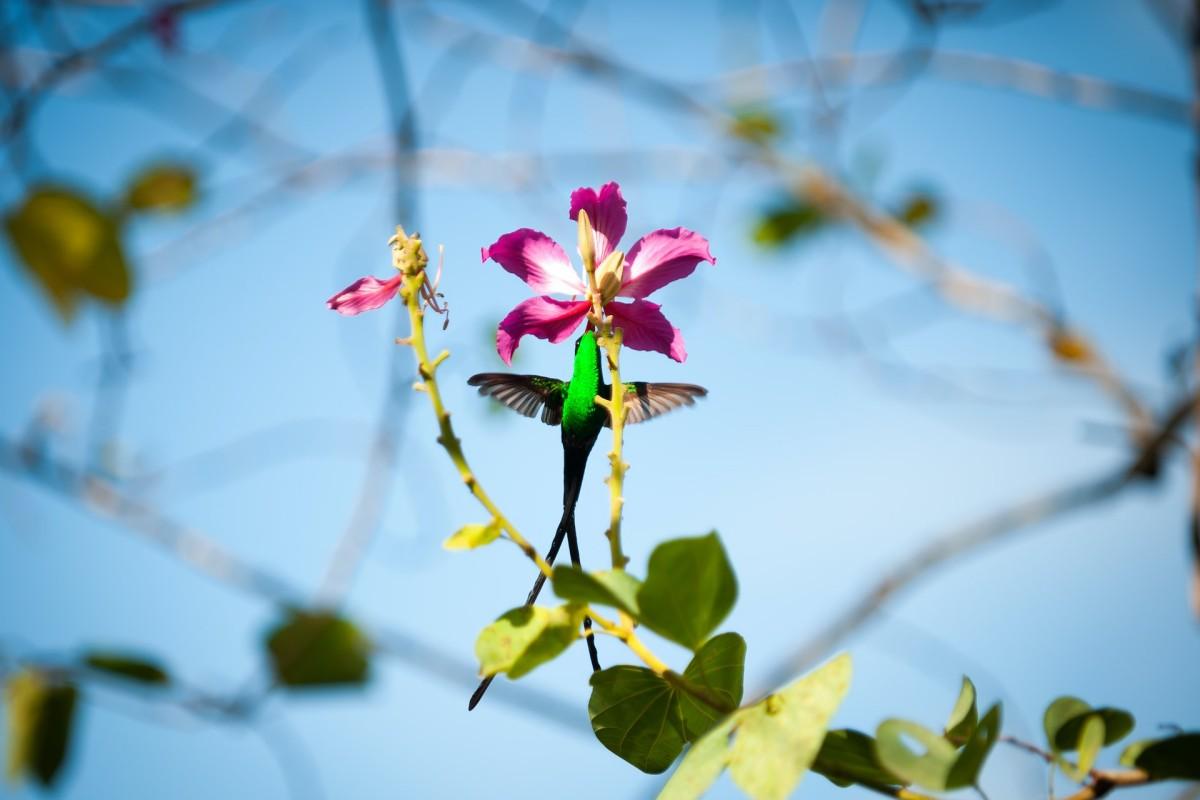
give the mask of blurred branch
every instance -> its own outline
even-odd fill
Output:
[[[920,73],[947,81],[994,89],[1004,89],[1031,96],[1088,109],[1127,113],[1171,124],[1192,125],[1198,118],[1197,102],[1170,94],[1128,85],[1090,75],[1062,71],[1031,61],[990,54],[920,47],[901,51],[862,53],[839,53],[812,60],[798,60],[739,69],[705,82],[704,87],[734,89],[741,85],[774,80],[780,93],[814,88],[822,75],[835,71],[843,85],[863,89],[880,88],[910,80]]]
[[[946,302],[970,313],[1030,327],[1042,338],[1054,353],[1077,369],[1080,374],[1092,380],[1124,410],[1130,419],[1135,440],[1145,436],[1151,427],[1149,415],[1136,395],[1104,357],[1096,345],[1077,330],[1068,330],[1055,311],[1009,286],[980,277],[936,254],[918,234],[889,215],[872,208],[826,174],[811,168],[801,168],[794,191],[832,217],[849,220],[858,228],[899,267],[929,282]],[[771,162],[780,160],[768,151],[764,157]]]
[[[764,680],[765,692],[785,683],[821,658],[851,634],[873,620],[887,603],[938,568],[1026,528],[1049,521],[1113,498],[1129,486],[1158,474],[1160,460],[1172,444],[1177,430],[1194,416],[1197,395],[1191,395],[1173,408],[1146,444],[1129,462],[1117,469],[1045,494],[1041,494],[939,536],[904,560],[875,584],[859,601],[837,617],[822,630],[802,644],[770,671]]]
[[[1091,769],[1088,773],[1088,781],[1077,791],[1067,796],[1062,800],[1098,800],[1118,788],[1141,786],[1155,782],[1145,771],[1138,769],[1121,770]],[[1038,757],[1044,761],[1054,770],[1059,760],[1055,755],[1035,745],[1012,736],[1005,735],[1000,737],[1000,741]]]
[[[305,608],[306,594],[278,577],[239,559],[207,536],[126,495],[116,484],[77,469],[42,452],[0,437],[0,470],[25,480],[73,502],[96,515],[111,518],[130,531],[159,546],[186,565],[220,583],[286,607]],[[390,626],[369,624],[363,626],[377,651],[424,674],[463,689],[474,688],[478,679],[476,667],[402,630]],[[589,732],[575,706],[551,694],[520,686],[506,684],[496,695],[499,702],[575,731]],[[232,698],[199,690],[188,693],[186,707],[196,711],[218,711],[224,714],[248,714],[260,704],[244,697]],[[5,663],[4,653],[0,653],[0,667]]]
[[[388,372],[384,398],[358,499],[349,521],[338,542],[318,591],[320,603],[336,603],[345,594],[376,533],[388,499],[410,394],[406,385],[409,375],[396,348],[391,348],[388,357]],[[363,10],[391,125],[392,150],[395,155],[394,176],[394,219],[415,228],[418,220],[416,160],[409,158],[417,149],[416,124],[400,37],[394,24],[390,0],[363,0]],[[399,308],[393,310],[395,334],[402,335],[406,317]]]
[[[25,89],[16,95],[0,127],[0,146],[5,145],[21,132],[38,104],[47,92],[66,80],[90,69],[129,46],[145,35],[152,34],[164,16],[178,19],[188,14],[238,0],[175,0],[163,4],[114,31],[95,43],[73,51],[61,57],[33,78]]]
[[[0,470],[31,481],[42,488],[74,501],[95,515],[112,519],[215,581],[288,605],[300,603],[303,594],[274,576],[242,561],[213,540],[126,494],[114,483],[79,469],[38,449],[33,449],[0,437]]]

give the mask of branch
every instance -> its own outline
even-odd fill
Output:
[[[130,23],[118,29],[94,44],[71,52],[60,58],[34,78],[26,89],[15,97],[0,127],[0,146],[5,145],[21,132],[38,103],[48,91],[69,78],[89,69],[134,43],[144,35],[151,33],[164,16],[176,18],[230,1],[226,0],[176,0],[161,5]]]
[[[1129,463],[1118,469],[1021,502],[1006,510],[990,515],[936,538],[903,561],[874,585],[857,603],[837,617],[820,632],[798,647],[766,675],[764,693],[784,683],[816,662],[848,636],[873,620],[888,602],[939,567],[1022,530],[1097,504],[1113,497],[1137,480],[1155,474],[1161,457],[1169,446],[1176,431],[1193,415],[1197,401],[1196,395],[1190,395],[1170,412],[1157,432]]]

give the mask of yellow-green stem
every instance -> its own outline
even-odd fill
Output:
[[[412,347],[416,357],[421,381],[415,386],[429,396],[439,428],[438,442],[445,449],[467,488],[506,534],[548,578],[551,574],[551,567],[499,509],[480,485],[473,473],[451,425],[450,416],[444,406],[436,378],[437,370],[449,355],[448,351],[443,351],[434,359],[430,359],[426,345],[423,326],[424,318],[420,288],[425,279],[424,263],[412,259],[396,264],[402,266],[405,276],[400,290],[410,316],[411,332],[409,337],[398,342]]]
[[[615,623],[603,616],[596,614],[593,608],[589,607],[586,614],[601,628],[607,633],[619,639],[636,655],[641,659],[646,666],[658,675],[663,676],[670,671],[668,666],[654,655],[637,636],[631,625]]]
[[[592,319],[597,328],[597,341],[606,352],[612,388],[610,401],[597,397],[595,401],[609,412],[613,434],[613,445],[609,455],[611,474],[606,480],[610,494],[610,525],[606,534],[610,544],[611,562],[613,569],[623,570],[627,562],[621,547],[621,526],[623,511],[623,479],[629,465],[623,461],[623,432],[625,420],[625,391],[620,376],[620,354],[623,338],[621,329],[613,329],[611,318],[605,318],[601,293],[597,284],[595,254],[592,248],[591,227],[586,211],[580,210],[578,220],[580,249],[592,304]],[[629,622],[622,611],[621,618],[623,625]]]

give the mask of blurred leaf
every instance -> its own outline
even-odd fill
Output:
[[[196,194],[195,187],[196,179],[193,171],[187,165],[166,163],[149,167],[138,174],[131,182],[126,193],[126,203],[130,209],[146,212],[180,212],[194,203]]]
[[[443,542],[444,549],[454,551],[472,549],[487,545],[499,538],[501,534],[501,527],[494,521],[486,525],[480,524],[469,524],[461,528]]]
[[[766,109],[745,109],[735,112],[730,127],[730,133],[736,137],[755,144],[766,144],[778,138],[783,130],[783,126],[778,116]]]
[[[1056,736],[1056,744],[1059,750],[1066,751],[1074,749],[1072,744],[1078,741],[1081,731],[1088,717],[1097,716],[1103,721],[1105,730],[1103,744],[1107,746],[1116,742],[1128,735],[1134,727],[1134,717],[1129,713],[1120,709],[1105,707],[1090,710],[1086,713],[1071,718],[1061,725]]]
[[[942,791],[947,788],[958,754],[955,746],[942,736],[915,722],[895,718],[886,720],[879,725],[876,732],[876,752],[879,762],[887,770],[900,777],[904,782],[916,784],[935,791]],[[919,754],[910,749],[904,738],[911,740],[923,748]]]
[[[47,185],[31,190],[22,205],[6,217],[5,224],[10,242],[22,262],[48,295],[64,321],[70,321],[81,295],[89,295],[113,305],[121,305],[131,292],[131,276],[125,260],[116,223],[83,196],[67,188]]]
[[[1057,753],[1074,748],[1075,741],[1068,742],[1065,748],[1058,746],[1057,742],[1060,729],[1073,718],[1086,714],[1091,708],[1087,703],[1078,698],[1070,696],[1061,696],[1050,703],[1044,712],[1043,723],[1048,745],[1053,752]]]
[[[743,691],[743,681],[746,646],[744,639],[738,634],[730,632],[713,637],[699,649],[684,671],[683,678],[704,691],[707,695],[725,706],[727,711],[722,713],[710,705],[685,692],[680,692],[679,702],[683,720],[685,739],[694,742],[740,705]]]
[[[713,729],[691,746],[680,765],[672,775],[659,795],[657,800],[695,800],[704,794],[728,764],[729,756],[729,737],[737,722],[737,716],[730,716],[720,725]]]
[[[935,220],[941,211],[939,201],[932,193],[921,191],[911,193],[900,206],[894,215],[896,219],[911,228],[918,228]]]
[[[778,249],[788,244],[795,239],[814,233],[829,222],[824,213],[816,206],[803,200],[789,199],[784,203],[774,206],[763,213],[755,224],[751,234],[753,242],[766,249]]]
[[[851,658],[843,654],[760,702],[737,713],[737,732],[730,751],[729,766],[731,777],[740,788],[756,800],[783,800],[789,796],[814,761],[823,743],[829,720],[841,703],[849,685],[851,674]]]
[[[811,769],[841,787],[857,784],[865,784],[875,786],[887,786],[904,785],[903,781],[889,772],[879,763],[875,750],[876,744],[873,738],[856,730],[848,729],[840,729],[827,732]]]
[[[1082,781],[1089,773],[1102,746],[1105,735],[1105,726],[1102,719],[1095,715],[1087,715],[1080,729],[1075,745],[1072,749],[1077,751],[1077,761],[1075,765],[1060,760],[1060,765],[1067,776],[1076,781]]]
[[[964,676],[959,696],[948,720],[944,733],[945,737],[955,745],[961,746],[968,741],[973,733],[978,722],[975,687],[968,677]]]
[[[9,706],[8,715],[9,738],[7,771],[10,779],[15,781],[29,774],[47,788],[53,784],[66,757],[72,732],[78,690],[73,685],[55,682],[43,674],[33,670],[23,670],[9,679],[7,686]]]
[[[637,595],[642,583],[624,570],[612,570],[589,573],[574,565],[568,566],[561,565],[554,568],[552,576],[552,585],[556,594],[564,600],[585,603],[593,603],[618,608],[636,619],[639,615]]]
[[[488,676],[504,672],[512,679],[517,679],[562,653],[578,638],[585,612],[585,606],[571,603],[560,607],[523,606],[510,610],[482,630],[474,646],[482,675]]]
[[[1154,740],[1143,740],[1129,745],[1122,754],[1121,763],[1126,766],[1135,767],[1143,770],[1156,780],[1200,780],[1200,732],[1188,732],[1165,738]]]
[[[596,736],[605,747],[627,762],[647,773],[660,773],[668,768],[681,751],[684,744],[683,724],[676,693],[668,682],[647,668],[621,665],[593,673],[590,680],[592,692],[588,707],[592,727]]]
[[[361,684],[368,679],[370,642],[354,624],[329,612],[314,612],[298,611],[268,634],[267,644],[276,677],[280,684],[290,687],[310,687]]]
[[[970,738],[962,749],[950,771],[947,782],[947,789],[954,789],[977,785],[979,774],[987,758],[1000,735],[1001,721],[1001,706],[997,704],[991,707],[982,720],[974,729]]]
[[[141,683],[164,685],[169,683],[169,676],[163,668],[152,661],[122,653],[107,651],[93,651],[85,655],[84,662],[89,668],[107,673],[125,679]]]
[[[712,633],[733,607],[737,594],[736,579],[717,534],[713,532],[706,536],[668,541],[655,548],[649,560],[646,579],[637,595],[641,622],[652,631],[694,650]]]

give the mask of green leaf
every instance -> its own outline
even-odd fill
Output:
[[[554,568],[551,580],[555,593],[564,600],[589,604],[593,603],[618,608],[636,619],[639,615],[637,594],[642,584],[638,579],[623,570],[612,570],[589,573],[583,571],[580,567],[560,565]]]
[[[6,217],[5,224],[10,242],[23,264],[49,297],[63,320],[70,322],[81,296],[88,295],[113,305],[120,305],[130,296],[132,280],[122,249],[117,223],[82,195],[66,187],[46,185],[31,190],[22,205]]]
[[[123,653],[107,651],[92,651],[85,655],[84,662],[88,667],[120,678],[146,684],[164,685],[169,683],[169,676],[161,666],[149,660]]]
[[[697,800],[708,790],[728,764],[729,756],[729,737],[737,722],[737,716],[730,716],[721,724],[711,730],[692,745],[658,797],[658,800]]]
[[[371,643],[354,624],[329,612],[297,611],[268,634],[267,645],[276,678],[281,685],[294,688],[362,684],[368,679]]]
[[[979,774],[987,758],[1000,735],[1001,723],[1001,706],[997,704],[991,707],[982,720],[975,728],[970,738],[960,752],[948,776],[946,789],[954,789],[977,785]]]
[[[828,220],[824,213],[816,206],[806,201],[790,199],[763,212],[755,224],[751,234],[753,242],[766,249],[779,249],[795,239],[813,234],[826,225]]]
[[[145,212],[180,212],[194,203],[196,193],[195,188],[196,179],[193,171],[185,165],[167,163],[152,166],[139,173],[131,182],[126,194],[126,203],[129,208]]]
[[[699,649],[684,671],[683,679],[703,691],[706,696],[724,706],[727,711],[723,712],[684,691],[680,692],[679,701],[687,741],[695,741],[738,707],[742,698],[746,643],[739,634],[730,632],[713,637]]]
[[[1133,715],[1123,710],[1104,706],[1070,718],[1061,725],[1056,734],[1055,742],[1059,750],[1066,751],[1075,749],[1074,744],[1079,740],[1082,728],[1088,718],[1096,716],[1103,720],[1105,731],[1103,745],[1108,746],[1122,739],[1130,733],[1135,725]]]
[[[935,791],[945,791],[958,756],[958,752],[954,745],[942,736],[915,722],[893,718],[886,720],[879,725],[876,732],[876,754],[883,767],[901,778],[904,782],[916,784]],[[914,752],[905,741],[906,737],[921,746],[922,752]]]
[[[667,769],[679,754],[684,744],[683,724],[676,693],[667,681],[646,668],[623,665],[593,673],[590,682],[593,690],[587,707],[594,734],[605,747],[627,762],[647,773],[660,773]]]
[[[853,729],[838,729],[827,732],[817,756],[811,767],[812,771],[822,775],[838,786],[844,787],[855,784],[863,784],[876,787],[900,785],[905,783],[880,765],[875,752],[875,740],[868,735]]]
[[[843,654],[755,705],[737,712],[737,731],[730,751],[729,768],[734,782],[755,800],[783,800],[789,796],[814,761],[823,743],[829,720],[841,703],[849,685],[851,674],[851,658]]]
[[[78,692],[73,685],[56,681],[37,671],[24,670],[11,677],[7,685],[9,740],[7,769],[10,780],[18,780],[28,774],[45,786],[50,788],[58,775],[69,749]]]
[[[1122,752],[1121,763],[1127,766],[1136,767],[1143,770],[1156,780],[1200,780],[1200,732],[1188,732],[1157,740],[1145,740],[1133,743]]]
[[[1101,717],[1094,715],[1086,715],[1085,720],[1081,726],[1076,744],[1072,749],[1077,750],[1077,763],[1073,765],[1060,760],[1060,765],[1067,776],[1076,781],[1082,781],[1089,773],[1102,746],[1105,735],[1105,726]]]
[[[489,544],[501,536],[501,527],[494,521],[486,525],[480,524],[469,524],[464,526],[444,541],[443,545],[444,549],[452,551],[474,549]]]
[[[702,644],[732,609],[737,595],[736,579],[718,536],[714,531],[706,536],[668,541],[655,548],[649,560],[646,579],[637,595],[641,623],[652,631],[693,650]]]
[[[1073,749],[1077,741],[1077,736],[1062,747],[1057,744],[1059,732],[1065,724],[1075,718],[1086,714],[1092,708],[1087,703],[1078,698],[1067,696],[1061,696],[1050,703],[1044,712],[1043,723],[1048,745],[1053,752],[1057,753]]]
[[[944,730],[945,737],[955,745],[962,746],[970,739],[978,722],[978,715],[976,701],[976,689],[968,677],[964,676],[960,693]]]
[[[476,641],[475,651],[481,665],[481,675],[488,676],[504,672],[513,680],[528,673],[538,666],[553,659],[566,649],[578,638],[586,608],[579,604],[568,604],[560,607],[522,606],[511,610],[483,629]]]
[[[728,633],[714,638],[701,647],[681,676],[670,673],[663,677],[641,667],[621,666],[595,673],[592,679],[593,692],[589,706],[594,732],[603,744],[623,759],[646,772],[661,772],[669,766],[685,742],[695,742],[724,720],[728,720],[742,699],[745,642],[738,634]],[[695,696],[694,692],[722,707],[724,712]]]

